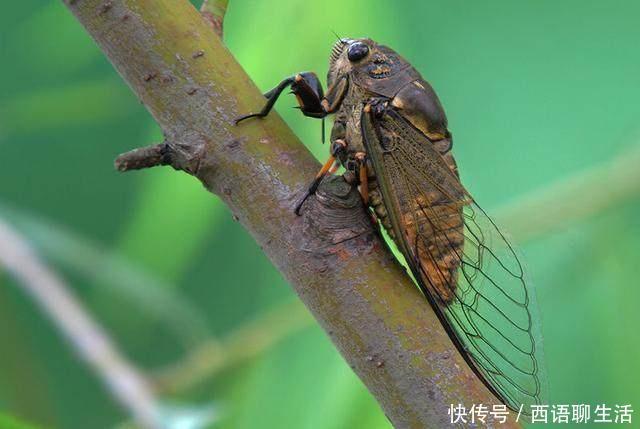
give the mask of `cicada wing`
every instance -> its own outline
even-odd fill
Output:
[[[541,342],[537,330],[533,292],[525,279],[522,267],[514,250],[493,222],[460,184],[451,155],[439,152],[434,144],[419,130],[415,128],[394,109],[389,108],[380,118],[370,113],[362,113],[361,124],[364,144],[376,172],[377,181],[393,228],[392,236],[406,260],[418,284],[436,312],[453,341],[469,365],[491,391],[510,408],[526,413],[530,406],[542,402]]]

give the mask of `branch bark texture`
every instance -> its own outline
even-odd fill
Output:
[[[235,127],[233,119],[243,113],[257,110],[265,102],[260,92],[201,15],[185,0],[67,0],[66,4],[85,27],[163,129],[165,142],[160,155],[159,146],[148,150],[159,159],[198,178],[207,189],[222,199],[282,273],[331,338],[346,360],[376,398],[396,428],[446,427],[450,425],[447,410],[451,404],[484,404],[490,407],[496,400],[475,377],[456,350],[431,309],[374,229],[357,193],[338,176],[325,181],[317,196],[306,203],[302,218],[293,214],[294,205],[320,166],[275,112],[263,120],[252,120]],[[514,422],[509,422],[499,427],[518,427]]]

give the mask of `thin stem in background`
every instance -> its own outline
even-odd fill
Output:
[[[227,336],[219,340],[211,339],[191,351],[185,358],[174,365],[156,372],[154,379],[156,388],[163,393],[174,393],[183,392],[200,384],[222,372],[238,366],[266,352],[283,340],[313,325],[313,318],[305,307],[297,299],[274,306],[261,314],[237,328]]]
[[[611,160],[572,175],[515,200],[511,203],[496,210],[496,219],[514,239],[515,244],[521,243],[541,237],[558,230],[577,221],[585,219],[619,204],[637,197],[640,193],[640,146],[635,146]]]
[[[102,379],[113,395],[130,413],[137,422],[145,427],[160,428],[160,407],[154,396],[148,382],[138,369],[123,356],[104,330],[85,310],[61,279],[39,259],[24,239],[14,232],[8,224],[0,219],[0,262],[25,290],[44,310],[58,328],[67,338],[75,350],[95,371]]]

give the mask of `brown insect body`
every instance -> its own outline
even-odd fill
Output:
[[[296,96],[303,115],[321,119],[330,114],[336,114],[331,134],[331,155],[295,209],[298,214],[306,198],[314,192],[325,175],[335,171],[338,162],[345,168],[344,179],[359,187],[364,202],[371,207],[404,256],[418,284],[461,354],[474,372],[495,395],[512,409],[529,414],[521,405],[541,404],[544,395],[542,369],[538,363],[541,346],[532,314],[535,308],[525,280],[522,267],[513,249],[497,227],[462,186],[451,150],[452,140],[444,110],[433,89],[410,64],[394,51],[369,39],[341,39],[333,47],[329,62],[328,89],[325,95],[315,73],[306,72],[284,79],[278,86],[265,94],[267,102],[262,111],[239,117],[236,122],[252,117],[266,117],[283,90],[289,86]]]
[[[356,63],[350,62],[344,48],[353,42],[341,40],[334,47],[328,74],[328,87],[341,79],[347,79],[347,86],[335,118],[330,141],[341,140],[347,142],[346,151],[339,159],[346,171],[353,171],[353,178],[359,177],[358,170],[357,154],[366,152],[361,129],[362,110],[369,99],[379,97],[399,110],[406,119],[429,138],[447,162],[453,173],[457,175],[457,168],[451,152],[452,143],[444,110],[434,90],[409,63],[392,50],[369,39],[361,39],[357,41],[367,45],[370,54]],[[423,284],[433,288],[432,292],[444,302],[451,301],[452,292],[448,285],[455,284],[458,261],[450,255],[462,247],[462,214],[460,206],[442,199],[438,192],[431,192],[427,201],[404,201],[402,206],[412,207],[401,214],[404,229],[410,241],[414,241],[417,229],[430,228],[430,221],[423,212],[413,209],[421,205],[428,205],[439,210],[442,221],[437,222],[436,228],[445,228],[460,237],[456,248],[444,250],[438,243],[419,241],[419,246],[431,246],[434,259],[423,250],[416,254],[420,261]],[[372,164],[367,165],[369,202],[381,223],[399,246]],[[445,276],[434,275],[441,271]]]

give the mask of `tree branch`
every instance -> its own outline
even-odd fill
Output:
[[[263,96],[197,11],[185,0],[126,1],[68,0],[67,5],[99,45],[163,129],[170,165],[197,177],[207,189],[220,197],[251,234],[289,282],[354,370],[376,398],[394,425],[399,428],[445,427],[449,424],[448,407],[453,403],[493,405],[497,401],[473,374],[458,353],[429,306],[373,228],[357,193],[339,177],[323,182],[316,198],[310,198],[299,218],[292,213],[295,203],[319,167],[318,163],[276,114],[235,127],[232,120],[243,113],[254,111],[265,103]],[[500,427],[518,427],[510,422]]]

